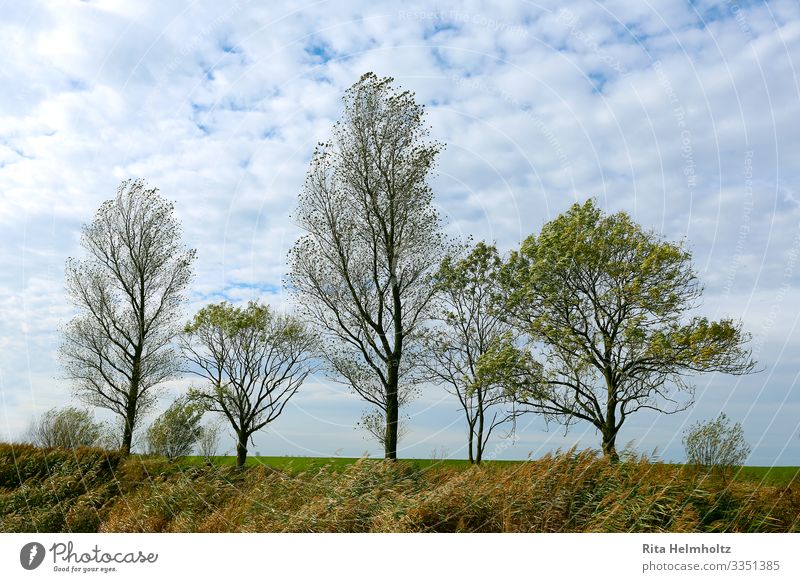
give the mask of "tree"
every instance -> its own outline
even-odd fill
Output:
[[[31,424],[28,430],[27,436],[31,443],[41,448],[51,448],[55,447],[68,449],[97,446],[100,440],[102,428],[101,423],[95,422],[88,411],[74,407],[54,408],[47,411]]]
[[[568,211],[544,226],[539,236],[529,236],[518,251],[512,253],[501,274],[503,293],[500,301],[506,318],[527,333],[540,358],[539,370],[516,398],[531,410],[568,425],[577,419],[590,422],[601,432],[603,453],[616,459],[615,441],[621,427],[630,414],[647,409],[671,414],[685,409],[691,404],[694,389],[688,378],[691,374],[715,371],[743,375],[754,369],[750,351],[745,346],[750,336],[742,330],[741,324],[730,319],[714,321],[688,314],[697,307],[702,291],[691,263],[691,256],[682,243],[671,243],[641,228],[624,212],[605,216],[591,200],[582,205],[574,204]],[[677,401],[675,391],[689,395],[686,403]]]
[[[176,399],[148,428],[146,437],[149,454],[165,456],[171,462],[180,457],[188,455],[203,434],[203,428],[200,423],[205,410],[197,403],[190,401],[185,395]]]
[[[204,405],[207,410],[220,413],[228,420],[237,438],[237,467],[243,466],[246,459],[248,442],[254,433],[276,419],[311,371],[310,360],[316,338],[294,317],[276,314],[266,305],[251,302],[245,307],[236,307],[223,302],[203,307],[185,327],[182,343],[184,354],[192,366],[188,371],[208,380],[207,386],[190,390],[190,396]]]
[[[745,440],[741,424],[737,423],[731,426],[729,418],[723,412],[715,420],[695,423],[684,435],[683,441],[688,463],[723,471],[728,471],[735,466],[743,465],[750,453],[751,449]]]
[[[334,127],[332,140],[317,147],[312,158],[295,218],[306,233],[290,251],[289,287],[297,297],[299,309],[325,340],[321,355],[332,378],[351,387],[385,419],[384,457],[396,460],[397,450],[399,407],[409,399],[417,382],[413,373],[421,323],[426,317],[433,292],[432,275],[447,245],[432,201],[433,194],[427,182],[441,145],[429,141],[423,107],[415,102],[412,92],[394,90],[391,77],[382,79],[368,72],[344,94],[344,115]]]
[[[125,180],[119,186],[116,198],[102,203],[92,223],[82,229],[81,244],[88,257],[83,260],[68,259],[66,269],[66,284],[68,295],[80,312],[66,327],[60,353],[68,378],[72,380],[77,395],[88,404],[110,409],[123,419],[122,451],[129,454],[133,435],[138,419],[157,401],[157,385],[175,376],[179,368],[178,354],[170,344],[180,329],[179,320],[185,291],[191,279],[195,251],[183,249],[180,240],[180,226],[173,214],[173,205],[161,198],[156,188],[147,188],[142,180]]]
[[[422,362],[431,380],[443,383],[448,391],[457,397],[465,416],[468,427],[468,453],[470,462],[480,464],[485,448],[492,433],[496,428],[513,419],[513,415],[507,409],[509,390],[507,384],[512,375],[527,363],[526,354],[516,348],[514,335],[510,326],[502,320],[493,308],[492,298],[497,286],[497,278],[502,262],[495,247],[479,242],[471,251],[459,257],[451,255],[444,258],[436,275],[437,307],[434,318],[438,325],[427,334]]]

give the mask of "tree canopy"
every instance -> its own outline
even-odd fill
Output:
[[[685,244],[669,242],[637,225],[624,211],[606,216],[591,200],[576,205],[543,227],[540,234],[528,236],[518,251],[512,252],[501,274],[502,292],[498,300],[505,318],[529,336],[531,350],[538,356],[539,372],[531,376],[527,387],[519,391],[516,398],[531,410],[568,425],[578,419],[592,423],[602,434],[603,452],[616,457],[615,440],[627,416],[645,408],[670,414],[686,408],[692,401],[691,374],[703,372],[750,373],[754,366],[741,323],[727,318],[714,321],[693,314],[703,293]],[[679,391],[687,397],[682,403],[677,397]]]
[[[181,342],[184,353],[191,366],[186,370],[206,380],[205,384],[190,391],[191,398],[202,403],[207,410],[220,413],[228,420],[237,438],[237,465],[242,466],[246,459],[248,442],[253,434],[275,420],[312,370],[309,364],[316,340],[300,321],[293,317],[275,313],[268,305],[251,302],[245,307],[239,307],[223,302],[203,307],[185,327]]]
[[[146,437],[149,453],[164,456],[171,462],[190,453],[203,434],[203,428],[200,423],[205,410],[196,402],[191,402],[186,395],[177,398],[172,403],[163,413],[156,418],[147,430]]]
[[[87,410],[77,408],[72,406],[59,409],[55,407],[47,411],[31,423],[27,435],[31,442],[37,446],[45,448],[57,447],[68,449],[96,446],[100,444],[103,425],[95,421]]]

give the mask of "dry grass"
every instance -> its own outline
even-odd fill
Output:
[[[770,532],[800,531],[800,484],[784,486],[731,481],[685,468],[652,463],[643,458],[629,458],[616,465],[590,451],[571,451],[520,464],[464,468],[448,467],[416,468],[412,463],[363,460],[344,468],[325,467],[294,475],[261,466],[238,471],[230,467],[200,467],[185,469],[157,460],[133,457],[123,460],[99,451],[38,451],[30,447],[0,445],[0,531],[211,532],[691,532],[699,531]]]

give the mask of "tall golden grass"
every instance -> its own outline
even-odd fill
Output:
[[[200,467],[182,470],[161,460],[136,457],[122,458],[115,453],[84,449],[73,451],[40,450],[24,445],[0,445],[0,531],[205,532],[762,532],[800,532],[800,484],[778,486],[736,481],[687,468],[653,463],[645,458],[628,457],[621,463],[612,463],[592,451],[558,453],[524,463],[465,468],[439,467],[420,469],[411,463],[362,460],[345,468],[326,467],[299,474],[288,474],[261,466],[240,470],[230,467]]]

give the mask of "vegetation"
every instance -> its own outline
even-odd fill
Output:
[[[195,445],[203,435],[204,430],[200,423],[205,410],[195,402],[190,402],[185,395],[176,399],[160,416],[156,418],[147,431],[146,437],[149,453],[164,456],[171,462],[192,452]]]
[[[43,448],[58,447],[68,449],[96,446],[100,444],[103,428],[102,424],[94,421],[88,410],[71,407],[52,408],[33,421],[27,432],[28,439],[33,445]]]
[[[562,453],[520,463],[486,463],[481,467],[437,462],[424,466],[417,463],[362,459],[336,465],[298,466],[292,473],[252,462],[247,468],[194,466],[91,449],[42,450],[26,445],[0,445],[0,531],[106,532],[642,532],[800,532],[800,482],[776,485],[750,481],[727,482],[688,467],[670,466],[626,456],[616,463],[591,451]]]
[[[462,256],[447,256],[442,262],[435,278],[437,292],[434,315],[435,325],[426,335],[422,365],[431,381],[443,384],[457,398],[464,413],[468,429],[468,457],[470,462],[481,463],[486,445],[493,431],[511,420],[512,416],[507,410],[511,403],[508,394],[515,392],[509,385],[509,380],[526,362],[525,355],[515,348],[513,330],[499,316],[492,303],[502,262],[497,250],[492,246],[480,242]]]
[[[210,422],[201,427],[201,433],[198,442],[198,451],[206,463],[211,463],[213,459],[218,453],[221,428],[220,424],[216,422]]]
[[[582,205],[577,204],[525,240],[519,251],[512,252],[500,278],[504,288],[500,304],[506,318],[527,334],[540,363],[515,398],[530,410],[567,426],[579,419],[593,424],[602,435],[602,451],[616,459],[616,438],[627,417],[641,410],[653,410],[667,414],[684,410],[692,404],[693,387],[688,378],[693,374],[714,371],[744,375],[755,368],[746,344],[750,336],[742,331],[741,324],[730,319],[715,321],[688,315],[695,309],[703,291],[691,264],[691,256],[683,244],[664,241],[654,232],[645,231],[624,212],[606,216],[591,200]],[[687,399],[681,403],[673,392],[683,392]]]
[[[307,234],[298,240],[289,254],[290,270],[288,282],[297,299],[298,309],[324,338],[321,354],[332,377],[348,385],[375,409],[384,426],[383,444],[386,458],[396,459],[400,407],[412,397],[414,382],[414,358],[420,331],[433,295],[432,275],[446,247],[428,180],[441,146],[428,141],[422,106],[416,103],[412,92],[394,90],[391,78],[379,78],[368,72],[346,92],[344,114],[334,128],[332,140],[319,146],[313,155],[295,218]],[[366,426],[374,425],[374,415],[365,421]]]
[[[712,421],[702,422],[698,421],[684,434],[683,443],[689,463],[727,473],[733,472],[734,467],[743,465],[750,453],[751,448],[745,440],[742,427],[740,423],[731,424],[726,414],[722,413]]]
[[[229,422],[237,438],[237,466],[243,466],[247,455],[247,444],[253,434],[276,419],[311,371],[308,365],[316,340],[295,317],[275,314],[268,306],[252,302],[242,308],[224,302],[202,308],[186,326],[182,338],[182,345],[185,356],[192,366],[187,370],[205,379],[207,385],[190,390],[190,398],[202,404],[205,409],[222,414]]]
[[[174,376],[178,370],[178,355],[171,344],[179,330],[178,318],[186,289],[191,279],[195,252],[181,247],[180,226],[173,215],[173,206],[161,198],[156,188],[149,188],[140,180],[126,180],[120,184],[116,198],[103,203],[91,223],[82,229],[81,244],[88,257],[83,260],[68,259],[66,270],[67,293],[80,313],[66,325],[60,353],[68,378],[72,381],[77,395],[88,404],[109,409],[123,419],[121,445],[125,453],[130,452],[137,421],[156,403],[158,385]]]
[[[126,482],[126,477],[119,470],[124,455],[119,451],[110,452],[96,449],[78,448],[73,450],[55,449],[38,449],[30,445],[0,444],[0,532],[95,532],[99,529],[103,512],[120,498],[119,480]]]

